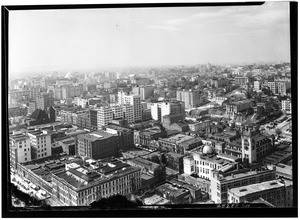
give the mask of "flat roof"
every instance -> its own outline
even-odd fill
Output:
[[[28,135],[24,134],[17,134],[13,135],[9,135],[9,138],[14,139],[12,140],[18,141],[23,140],[29,138]]]
[[[176,135],[168,138],[160,139],[163,140],[175,143],[178,143],[176,144],[184,142],[188,140],[194,139],[194,137],[182,134],[178,134]]]
[[[279,188],[284,187],[284,184],[277,180],[270,180],[272,181],[260,182],[262,183],[253,184],[245,186],[229,189],[229,191],[235,195],[240,197],[259,192],[267,190],[270,190]]]
[[[162,192],[167,193],[171,196],[177,197],[186,193],[190,191],[184,188],[173,186],[171,186],[173,185],[169,183],[165,183],[161,185],[156,187],[156,189]]]
[[[82,134],[78,135],[78,139],[82,138],[89,139],[87,140],[93,141],[109,138],[114,136],[116,136],[109,133],[101,131],[95,131],[90,133],[84,134]]]

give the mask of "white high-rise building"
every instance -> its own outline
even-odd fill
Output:
[[[23,163],[26,162],[31,161],[31,154],[30,137],[29,139],[28,135],[24,134],[21,132],[14,131],[14,133],[9,137],[10,141],[10,166],[14,167],[16,170],[18,162],[19,163]]]
[[[30,139],[32,155],[32,159],[38,159],[46,157],[51,156],[51,138],[49,132],[44,130],[42,131],[39,130],[35,131],[30,131],[29,130],[28,135]]]
[[[151,108],[151,113],[152,119],[156,120],[161,121],[161,103],[152,103]]]
[[[111,108],[113,113],[113,119],[122,119],[123,117],[123,109],[122,105],[110,105]]]
[[[124,97],[123,104],[126,104],[133,105],[134,115],[134,120],[135,122],[143,120],[142,119],[142,111],[141,100],[140,96],[136,95],[125,95],[124,94],[123,99]]]
[[[254,81],[254,91],[260,91],[261,87],[259,86],[261,86],[259,81]]]
[[[97,111],[97,115],[98,129],[101,130],[103,125],[104,126],[105,126],[112,121],[113,117],[113,111],[110,106],[104,106],[100,107]]]
[[[282,100],[282,110],[286,112],[287,114],[291,114],[292,110],[292,106],[290,105],[292,105],[290,100]]]

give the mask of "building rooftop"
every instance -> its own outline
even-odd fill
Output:
[[[161,205],[168,204],[170,201],[156,194],[152,196],[144,199],[144,201],[145,205]]]
[[[240,197],[245,196],[249,194],[257,193],[262,191],[276,189],[276,188],[285,187],[283,186],[285,185],[277,180],[271,180],[273,181],[268,181],[250,185],[240,187],[229,189],[229,191],[235,195]]]
[[[95,131],[95,132],[84,134],[82,134],[78,135],[78,139],[84,138],[91,141],[95,141],[103,139],[109,138],[116,135],[113,135],[109,133],[101,131]]]
[[[29,138],[28,135],[24,134],[20,133],[22,134],[15,134],[9,135],[9,139],[10,138],[16,141],[19,141]]]
[[[202,145],[202,138],[196,137],[197,138],[187,139],[187,140],[182,142],[181,145],[190,145],[195,143],[199,143],[200,142],[199,146],[200,145]]]
[[[188,140],[194,139],[194,137],[182,134],[178,134],[176,135],[168,138],[160,139],[162,140],[172,142],[178,144],[184,142]]]
[[[156,187],[156,189],[165,194],[167,194],[171,197],[178,197],[184,194],[189,193],[189,190],[186,189],[181,187],[172,186],[172,184],[168,183],[166,183]]]
[[[268,169],[260,170],[255,170],[243,169],[245,170],[241,170],[238,172],[233,173],[235,174],[222,175],[221,173],[220,178],[219,180],[228,181],[237,179],[251,176],[256,175],[259,173],[270,172],[272,171]]]

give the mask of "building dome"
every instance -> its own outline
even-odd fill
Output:
[[[211,146],[207,145],[206,144],[203,148],[202,153],[205,154],[209,154],[213,153],[213,148]]]

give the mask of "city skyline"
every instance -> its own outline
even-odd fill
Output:
[[[261,6],[210,7],[143,8],[115,9],[93,9],[25,11],[15,11],[11,12],[9,28],[9,72],[11,76],[21,72],[58,71],[62,70],[69,71],[100,68],[134,66],[193,65],[201,63],[231,64],[238,63],[271,62],[290,62],[289,7],[287,2],[268,2]]]

